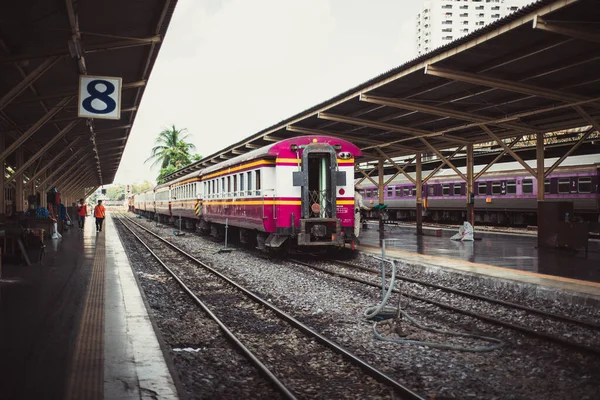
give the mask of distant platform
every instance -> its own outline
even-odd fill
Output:
[[[530,235],[484,232],[475,231],[476,242],[460,242],[449,239],[457,231],[445,229],[424,228],[426,235],[416,235],[416,227],[394,226],[385,225],[384,237],[386,242],[386,253],[391,257],[402,259],[417,264],[434,266],[521,282],[561,289],[589,295],[600,298],[600,241],[590,239],[588,253],[581,251],[575,253],[567,251],[541,248],[537,248],[537,236]],[[368,229],[362,229],[360,236],[361,245],[358,249],[373,254],[381,254],[379,239],[378,224],[368,223]]]

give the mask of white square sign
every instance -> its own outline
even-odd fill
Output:
[[[121,95],[122,79],[114,77],[81,75],[80,80],[78,107],[78,116],[84,118],[120,119],[120,110],[121,106],[120,101]]]

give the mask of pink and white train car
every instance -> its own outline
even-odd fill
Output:
[[[186,176],[184,180],[198,186],[190,192],[195,194],[196,216],[200,221],[200,227],[205,230],[221,229],[224,224],[238,228],[241,241],[250,241],[255,237],[260,248],[278,248],[285,244],[292,247],[323,246],[342,246],[345,242],[353,242],[354,208],[354,159],[362,155],[360,149],[348,141],[326,136],[302,136],[283,140],[215,165],[198,172],[196,176]]]

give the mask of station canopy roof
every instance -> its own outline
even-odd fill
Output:
[[[447,154],[469,144],[493,143],[500,148],[498,141],[575,128],[581,128],[585,133],[574,135],[574,140],[562,141],[567,144],[589,145],[591,138],[598,140],[597,120],[600,114],[600,8],[597,0],[541,0],[466,36],[378,76],[333,98],[282,121],[166,177],[172,179],[215,164],[275,141],[299,135],[316,134],[331,135],[352,141],[364,151],[364,161],[382,159],[396,159],[419,152]]]
[[[6,150],[0,154],[9,166],[14,165],[16,148],[24,149],[26,162],[35,158],[35,165],[43,166],[52,163],[56,166],[67,161],[82,171],[89,171],[88,178],[80,183],[89,187],[111,183],[116,173],[147,82],[175,7],[177,0],[155,0],[133,1],[112,0],[92,1],[62,0],[29,0],[25,1],[4,1],[0,3],[0,134],[6,137]],[[122,77],[121,116],[120,120],[78,118],[78,105],[79,76],[86,75]]]

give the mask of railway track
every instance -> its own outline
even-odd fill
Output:
[[[587,353],[593,353],[600,356],[600,349],[583,344],[554,335],[493,317],[443,303],[443,302],[421,296],[394,288],[393,292],[408,298],[436,306],[447,310],[465,315],[496,325],[518,331],[533,337],[539,338],[566,346]],[[595,334],[600,331],[600,325],[531,308],[517,304],[491,298],[435,284],[397,275],[396,279],[418,284],[437,290],[441,290],[451,294],[458,295],[508,308],[567,323],[575,324],[581,326]],[[329,274],[377,288],[381,288],[381,281],[378,282],[356,276],[346,274],[299,260],[294,259],[289,261]],[[373,277],[381,277],[381,271],[341,261],[328,261],[328,262],[356,269]]]
[[[259,371],[283,397],[290,399],[332,395],[335,389],[335,398],[368,398],[374,393],[378,393],[377,397],[386,397],[392,392],[392,397],[398,396],[403,399],[424,399],[416,393],[299,321],[250,291],[134,221],[121,216],[117,219],[150,253],[204,312],[217,324],[222,332]],[[276,359],[258,343],[243,339],[252,336],[251,331],[264,330],[277,333],[276,341],[293,342],[296,352],[291,352],[285,346],[281,347],[280,357]],[[355,377],[360,384],[334,385],[335,378],[343,378],[346,373],[350,376]],[[274,343],[261,343],[272,350]],[[311,365],[316,365],[318,370],[310,371]],[[269,339],[267,333],[263,342]]]

